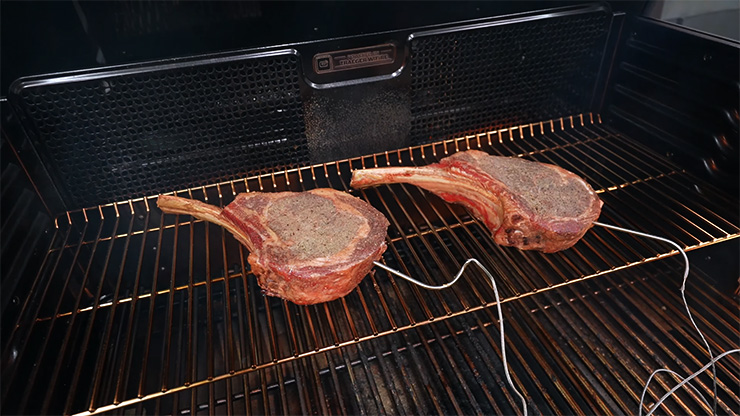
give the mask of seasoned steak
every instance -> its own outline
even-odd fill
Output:
[[[557,166],[515,158],[493,156],[481,151],[471,150],[458,153],[443,159],[439,163],[421,167],[393,167],[358,170],[353,172],[351,186],[359,188],[388,183],[409,183],[429,190],[448,202],[460,203],[465,206],[490,229],[496,243],[525,249],[553,252],[569,248],[581,238],[599,216],[603,204],[589,184],[576,175]]]
[[[298,304],[313,304],[334,300],[351,292],[367,274],[386,249],[385,238],[388,222],[382,214],[363,200],[333,189],[315,189],[306,192],[242,193],[223,209],[194,200],[164,195],[159,197],[157,204],[164,213],[185,214],[220,225],[232,233],[250,252],[248,259],[252,272],[258,278],[258,283],[267,295],[280,297]]]

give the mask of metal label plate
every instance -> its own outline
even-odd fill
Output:
[[[396,46],[390,43],[375,45],[366,47],[316,54],[313,58],[313,69],[318,74],[323,74],[348,70],[392,64],[396,59]]]

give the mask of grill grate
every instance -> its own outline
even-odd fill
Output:
[[[247,395],[255,413],[311,412],[374,413],[379,409],[417,409],[419,413],[513,412],[517,405],[502,381],[494,338],[493,293],[481,272],[473,270],[457,286],[442,292],[425,292],[378,269],[347,297],[327,304],[300,306],[264,296],[248,273],[245,250],[221,228],[186,216],[163,216],[155,207],[155,198],[141,198],[67,213],[58,219],[53,241],[34,281],[31,295],[14,315],[3,317],[4,360],[10,363],[3,371],[3,397],[21,398],[5,411],[68,413],[101,412],[123,405],[156,406],[155,412],[208,411],[222,405],[233,407]],[[682,319],[675,299],[664,300],[672,318],[649,303],[651,290],[668,297],[670,273],[649,281],[620,282],[611,272],[675,254],[659,243],[616,234],[601,228],[592,229],[574,248],[552,255],[495,246],[485,229],[461,207],[450,205],[410,185],[391,185],[355,192],[383,212],[390,220],[385,264],[435,284],[447,281],[468,257],[476,257],[496,274],[510,326],[516,364],[512,368],[541,412],[633,413],[634,395],[652,369],[676,362],[696,364],[705,361],[703,352]],[[738,237],[736,204],[642,146],[586,115],[512,128],[401,150],[185,190],[176,194],[224,206],[240,191],[300,190],[328,186],[346,190],[352,168],[405,164],[427,164],[458,150],[481,148],[491,153],[555,163],[588,179],[605,203],[601,220],[665,236],[691,249]],[[724,298],[716,309],[705,301],[700,314],[718,351],[731,346],[731,300]],[[723,375],[726,403],[738,398],[730,394],[737,377]],[[690,410],[702,405],[692,397],[670,404]],[[620,299],[601,308],[592,301],[619,292]],[[672,260],[639,269],[659,271],[676,262]],[[611,338],[599,339],[599,332],[589,332],[591,327],[603,328]],[[621,295],[632,288],[645,286],[644,293]],[[545,351],[532,363],[528,350]],[[631,327],[636,303],[641,318]],[[677,348],[662,347],[667,338]]]
[[[158,414],[164,409],[175,414],[224,412],[239,414],[402,414],[515,414],[520,405],[503,378],[495,313],[490,308],[369,340],[294,360],[171,395],[127,406],[119,413]],[[635,414],[642,386],[652,370],[666,365],[686,375],[708,361],[682,309],[679,295],[681,260],[672,258],[658,264],[644,265],[637,274],[631,269],[506,304],[504,309],[510,363],[516,383],[524,387],[532,414]],[[736,302],[712,287],[710,277],[694,271],[689,280],[688,300],[717,350],[726,350],[736,345],[738,322],[726,322],[726,317],[735,316]],[[737,359],[722,362],[718,365],[720,413],[730,413],[740,405],[736,394],[740,365]],[[663,408],[676,414],[699,414],[711,412],[691,390],[682,390]],[[653,402],[676,382],[671,379],[660,379],[654,384],[646,402]],[[709,399],[711,378],[706,374],[693,384]]]

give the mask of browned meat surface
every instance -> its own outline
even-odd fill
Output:
[[[448,202],[460,203],[465,206],[490,229],[496,243],[503,245],[546,252],[554,252],[571,247],[583,236],[600,214],[602,203],[589,184],[576,175],[557,166],[515,158],[493,156],[481,151],[470,150],[458,153],[443,159],[439,163],[421,167],[393,167],[358,170],[353,172],[351,186],[359,188],[388,183],[409,183],[429,190]]]
[[[316,189],[305,192],[242,193],[223,209],[194,200],[164,195],[160,196],[157,203],[164,213],[187,214],[223,227],[250,250],[248,260],[261,288],[269,295],[280,297],[298,304],[312,304],[334,300],[351,292],[367,274],[386,249],[384,240],[389,223],[383,215],[363,200],[332,189]]]

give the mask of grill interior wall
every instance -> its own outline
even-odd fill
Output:
[[[29,167],[18,162],[18,153],[29,150],[25,148],[19,148],[9,140],[7,126],[2,124],[1,128],[0,146],[2,193],[0,197],[1,238],[0,249],[2,285],[0,305],[2,309],[0,331],[3,340],[7,339],[8,330],[15,325],[22,300],[29,296],[33,280],[24,276],[29,271],[34,272],[34,266],[38,264],[44,256],[51,241],[52,218],[29,178]],[[0,103],[0,112],[4,113],[9,109],[6,103]]]
[[[482,274],[472,268],[465,280],[447,291],[428,293],[378,270],[366,278],[355,291],[343,299],[321,305],[299,306],[262,295],[249,273],[245,250],[221,228],[183,216],[162,215],[155,207],[155,198],[143,198],[66,213],[57,219],[58,228],[16,322],[5,334],[3,396],[20,398],[5,411],[69,413],[106,410],[144,398],[143,406],[208,412],[219,405],[237,406],[248,390],[250,406],[276,413],[298,410],[286,392],[298,389],[300,405],[347,413],[372,412],[374,405],[444,412],[511,411],[516,404],[502,383],[494,340],[493,292]],[[660,350],[662,362],[704,363],[703,352],[686,325],[675,299],[664,303],[671,313],[668,319],[652,305],[649,319],[638,319],[646,328],[635,344],[596,340],[603,331],[616,339],[633,330],[618,319],[595,326],[581,315],[630,317],[632,298],[599,305],[612,309],[605,313],[589,301],[641,285],[642,280],[619,281],[609,272],[664,258],[671,250],[658,243],[615,234],[602,228],[592,229],[573,249],[550,255],[495,246],[486,230],[464,210],[408,185],[394,185],[351,192],[369,201],[389,218],[388,249],[382,260],[390,266],[430,282],[446,282],[467,257],[477,257],[496,274],[507,314],[519,314],[510,320],[515,370],[539,409],[633,412],[635,394],[653,366],[621,360]],[[738,237],[736,201],[699,180],[637,142],[585,115],[327,164],[291,170],[182,191],[177,194],[225,206],[237,192],[299,190],[325,186],[346,190],[352,168],[430,163],[458,150],[481,148],[487,152],[558,164],[589,180],[606,204],[600,220],[666,236],[691,249]],[[713,326],[712,345],[720,352],[732,346],[732,299],[722,298],[719,308],[702,310],[701,321]],[[545,350],[557,357],[557,349],[540,339],[568,333],[558,338],[573,361],[538,359],[538,368],[527,368],[529,351]],[[392,379],[393,359],[402,361],[401,372],[418,360],[433,365],[412,377],[403,373],[396,378],[416,380],[421,386],[404,387]],[[663,259],[651,267],[650,285],[665,286],[680,271]],[[408,397],[380,391],[380,380],[395,389],[428,387],[425,393]],[[727,407],[738,400],[731,394],[738,378],[722,375]],[[472,389],[457,393],[454,381],[436,385],[436,374],[462,380]],[[465,352],[459,337],[484,337],[473,343],[477,352]],[[672,405],[684,410],[704,406],[691,397]],[[551,370],[562,372],[563,383],[542,381]],[[650,336],[654,322],[660,322],[661,336]],[[360,369],[370,388],[358,388]],[[573,386],[584,394],[571,396],[566,386]],[[482,364],[470,355],[489,357]],[[378,397],[396,397],[381,405]],[[476,395],[465,405],[465,393]],[[487,376],[476,373],[485,364]],[[574,307],[570,299],[585,299]],[[30,383],[12,383],[23,377]],[[639,295],[640,304],[651,298]]]
[[[613,67],[603,112],[606,121],[640,142],[648,145],[674,162],[736,195],[740,185],[740,154],[738,150],[738,131],[740,124],[740,91],[737,86],[740,69],[740,48],[736,42],[677,29],[673,26],[639,18],[631,18],[626,21],[624,31],[627,35],[620,41],[617,62]]]
[[[284,46],[276,50],[243,51],[83,71],[79,73],[22,78],[12,85],[8,98],[33,145],[33,152],[24,152],[25,164],[37,163],[36,154],[42,160],[49,177],[33,178],[38,182],[52,182],[64,206],[51,208],[54,213],[145,196],[327,161],[377,152],[573,114],[591,111],[612,21],[611,11],[601,5],[582,5],[556,11],[493,18],[463,27],[397,32],[391,36],[400,44],[408,43],[408,56],[399,55],[396,65],[409,65],[393,79],[327,89],[311,87],[310,57],[319,52],[337,50],[337,40]],[[389,39],[370,35],[349,40],[347,45],[372,45]]]

